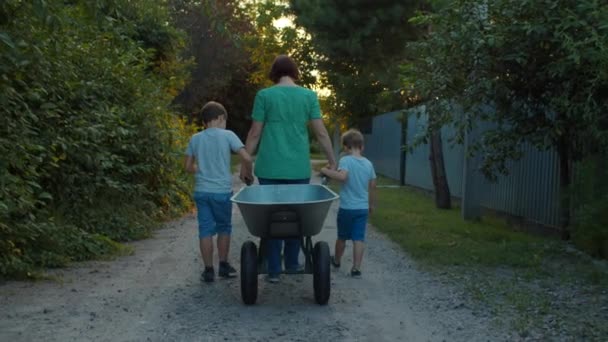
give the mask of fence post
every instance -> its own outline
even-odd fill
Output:
[[[474,130],[465,132],[463,160],[463,173],[462,190],[461,213],[463,219],[468,220],[472,220],[479,219],[481,215],[481,207],[479,201],[478,187],[481,183],[476,181],[480,176],[477,171],[477,163],[478,157],[469,157],[469,145],[472,144],[473,140],[476,136]]]
[[[406,174],[407,151],[406,148],[407,142],[407,138],[408,122],[409,116],[406,111],[402,111],[400,115],[401,115],[401,127],[400,134],[401,132],[400,142],[401,146],[400,153],[400,185],[403,186],[405,185]]]

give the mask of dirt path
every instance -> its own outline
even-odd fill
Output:
[[[352,249],[348,246],[341,270],[332,272],[332,290],[329,305],[321,307],[313,302],[312,275],[283,276],[281,284],[267,284],[260,278],[258,305],[248,307],[241,304],[239,279],[219,280],[209,285],[200,283],[201,264],[197,248],[195,216],[188,216],[159,230],[154,238],[134,243],[135,254],[110,262],[94,262],[82,263],[61,272],[65,281],[31,283],[11,282],[0,285],[0,341],[231,341],[489,341],[506,340],[510,338],[491,324],[488,314],[473,311],[452,286],[427,273],[419,271],[413,261],[383,236],[372,228],[369,234],[362,279],[351,279],[347,273],[351,263]],[[251,237],[236,207],[233,213],[234,230],[231,261],[238,268],[241,243]],[[333,247],[336,233],[335,218],[337,207],[336,202],[330,211],[323,231],[313,241],[326,240]]]

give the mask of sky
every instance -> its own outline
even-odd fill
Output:
[[[294,24],[291,18],[287,17],[283,17],[279,19],[278,19],[273,22],[274,26],[280,29],[286,27],[290,26],[294,26]],[[321,97],[326,97],[330,95],[331,94],[331,90],[317,85],[318,86],[313,86],[312,89]],[[317,70],[313,70],[313,75],[318,77],[318,72]]]
[[[282,17],[282,18],[275,20],[273,24],[274,24],[274,26],[280,29],[289,26],[293,26],[293,22],[290,18],[286,17]]]

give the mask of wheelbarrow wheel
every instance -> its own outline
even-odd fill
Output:
[[[313,252],[313,277],[314,293],[316,302],[321,305],[327,304],[330,296],[330,256],[329,247],[327,243],[323,241],[320,241],[315,244]]]
[[[246,241],[242,246],[241,251],[241,293],[243,301],[246,305],[254,305],[257,299],[258,281],[257,256],[257,248],[254,242],[250,241]]]

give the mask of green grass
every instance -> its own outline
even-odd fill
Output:
[[[504,221],[494,218],[485,218],[478,223],[461,220],[459,209],[443,210],[436,209],[432,200],[428,195],[408,188],[378,188],[378,211],[371,218],[372,224],[402,246],[413,257],[425,263],[440,265],[460,265],[507,266],[528,267],[537,266],[541,258],[545,246],[549,240],[510,230]],[[378,183],[392,183],[384,178],[380,178]]]
[[[399,182],[398,181],[391,178],[385,177],[381,175],[377,175],[377,179],[376,181],[378,186],[382,187],[383,186],[398,186],[399,184]]]

